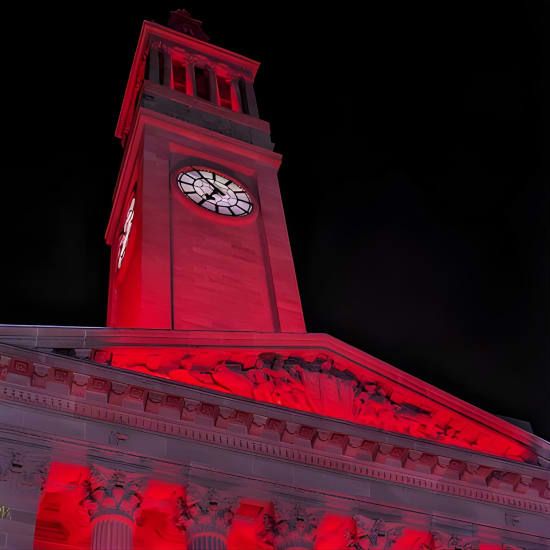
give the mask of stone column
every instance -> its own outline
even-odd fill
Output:
[[[160,81],[159,49],[161,47],[159,43],[154,43],[150,45],[149,54],[149,80],[159,85]]]
[[[172,86],[172,58],[170,50],[165,46],[162,51],[164,61],[163,74],[162,81],[164,86],[171,88]]]
[[[259,117],[259,113],[252,81],[246,78],[244,80],[244,85],[246,93],[246,100],[248,108],[248,114],[253,115],[251,116]]]
[[[191,483],[186,490],[186,495],[180,502],[180,515],[178,524],[187,534],[187,550],[226,550],[228,533],[232,523],[234,512],[238,499],[217,489],[207,488]]]
[[[210,101],[216,105],[220,105],[220,103],[216,73],[212,67],[208,66],[207,69],[209,76],[210,97]]]
[[[145,482],[145,478],[138,474],[109,469],[101,466],[94,465],[91,469],[90,477],[85,484],[86,495],[83,501],[88,510],[92,524],[92,550],[132,550],[135,525],[135,515],[142,502],[142,492]]]
[[[231,101],[234,112],[243,112],[243,106],[242,99],[240,94],[239,85],[239,77],[233,77],[230,84],[231,88]]]
[[[186,93],[191,96],[196,97],[197,93],[196,85],[195,70],[196,59],[192,56],[188,56],[186,60]]]
[[[317,529],[321,515],[320,511],[287,501],[278,501],[274,503],[274,516],[266,516],[266,533],[271,532],[273,543],[275,550],[313,550],[317,536]]]

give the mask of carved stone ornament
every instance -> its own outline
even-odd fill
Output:
[[[403,532],[403,525],[395,523],[388,523],[380,519],[372,518],[357,513],[354,517],[356,525],[356,539],[352,547],[358,550],[383,550],[390,549],[394,543],[398,541]]]
[[[113,470],[102,466],[94,465],[91,469],[90,476],[84,483],[85,496],[82,503],[86,508],[92,521],[102,515],[109,514],[121,515],[133,521],[134,517],[142,502],[142,493],[146,480],[142,475],[118,470]]]
[[[434,543],[433,550],[478,550],[480,545],[480,541],[472,537],[459,535],[451,533],[445,533],[437,531],[432,533]]]
[[[42,489],[47,477],[49,466],[49,457],[42,455],[8,448],[4,449],[0,452],[0,482],[6,482],[20,488],[35,488]]]
[[[294,549],[299,549],[308,550],[313,549],[315,544],[318,526],[322,512],[291,501],[276,501],[274,504],[274,514],[264,516],[265,527],[264,532],[264,539],[269,539],[269,533],[272,533],[272,539],[277,550]]]
[[[176,522],[179,528],[186,531],[188,538],[192,539],[202,534],[207,535],[218,535],[224,540],[232,523],[235,509],[238,499],[221,490],[204,487],[195,483],[191,483],[187,486],[185,497],[180,498],[178,502],[180,512]]]
[[[111,364],[161,377],[291,408],[349,421],[486,453],[497,454],[522,461],[527,460],[526,450],[487,427],[443,409],[434,402],[388,380],[384,380],[367,370],[363,372],[336,361],[327,354],[319,353],[312,359],[306,359],[299,354],[286,356],[269,352],[260,353],[255,360],[230,358],[218,360],[199,352],[184,351],[180,357],[176,355],[163,357],[155,353],[129,354],[120,351],[114,354]],[[223,124],[216,122],[216,131],[231,132]]]
[[[89,366],[81,362],[72,366],[67,358],[48,366],[42,358],[38,366],[39,377],[34,377],[34,364],[26,358],[2,356],[3,365],[8,365],[8,378],[0,381],[3,386],[3,399],[10,402],[26,404],[112,423],[118,427],[105,443],[115,447],[125,447],[132,427],[200,442],[206,438],[217,445],[302,464],[316,463],[318,467],[375,479],[381,479],[440,493],[451,494],[525,511],[550,514],[550,490],[546,472],[526,472],[523,465],[513,462],[501,466],[484,464],[484,457],[472,455],[468,462],[410,447],[407,441],[397,444],[369,439],[350,434],[344,427],[337,432],[279,418],[275,406],[268,415],[253,413],[243,408],[221,407],[206,394],[188,396],[184,386],[175,395],[132,384],[123,384],[87,370]],[[175,359],[171,364],[163,353],[155,352],[158,360],[154,368],[170,379],[174,371],[196,386],[210,387],[227,392],[247,381],[249,390],[261,401],[278,398],[276,378],[291,379],[290,374],[303,359],[264,353],[257,355],[251,363],[241,354],[238,361],[213,361],[214,367],[204,367],[203,357],[212,360],[211,353],[201,356],[194,351],[181,358],[183,350],[175,348],[170,352]],[[37,452],[37,465],[25,467],[25,474],[13,477],[19,482],[41,484],[48,462]],[[120,366],[140,372],[149,372],[149,363],[138,362],[135,356],[126,354],[113,357],[113,367]],[[23,472],[21,467],[11,467],[10,446],[0,450],[0,479],[7,479],[11,472]],[[326,357],[309,363],[330,371],[332,363]],[[117,349],[93,357],[98,360],[123,353]],[[54,374],[61,369],[69,373],[60,383]],[[152,358],[139,349],[138,360]],[[509,516],[506,524],[513,527],[517,520]],[[246,353],[248,358],[254,357],[254,351]]]

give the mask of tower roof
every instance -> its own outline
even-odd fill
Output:
[[[187,10],[183,9],[179,9],[170,12],[170,14],[167,26],[183,34],[185,34],[204,41],[209,41],[209,38],[202,28],[202,21],[193,18]]]

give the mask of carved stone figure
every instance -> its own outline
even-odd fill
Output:
[[[195,385],[287,407],[351,421],[383,429],[474,449],[497,448],[498,436],[474,422],[461,419],[449,411],[430,404],[428,399],[415,397],[413,393],[390,382],[386,382],[366,369],[362,372],[344,368],[328,355],[320,353],[312,360],[296,355],[283,355],[271,352],[260,353],[256,358],[239,356],[239,360],[214,358],[196,351],[190,351],[178,357],[164,358],[154,352],[138,361],[134,358],[118,363],[123,367],[136,369],[141,372],[153,372],[157,375],[188,384]],[[112,362],[117,367],[116,356]]]

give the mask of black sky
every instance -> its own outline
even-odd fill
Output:
[[[550,440],[550,165],[547,145],[549,101],[547,76],[550,59],[544,48],[544,2],[365,3],[361,14],[350,3],[300,12],[278,3],[187,2],[186,6],[156,1],[147,9],[82,5],[83,11],[57,11],[50,6],[6,15],[16,33],[4,49],[3,110],[5,176],[1,188],[2,276],[0,322],[13,324],[104,325],[109,255],[103,237],[122,152],[113,132],[142,19],[165,22],[169,9],[185,7],[202,20],[214,43],[262,61],[256,88],[262,117],[270,121],[277,150],[285,155],[280,180],[308,331],[327,332],[491,412],[529,420],[539,434]]]

